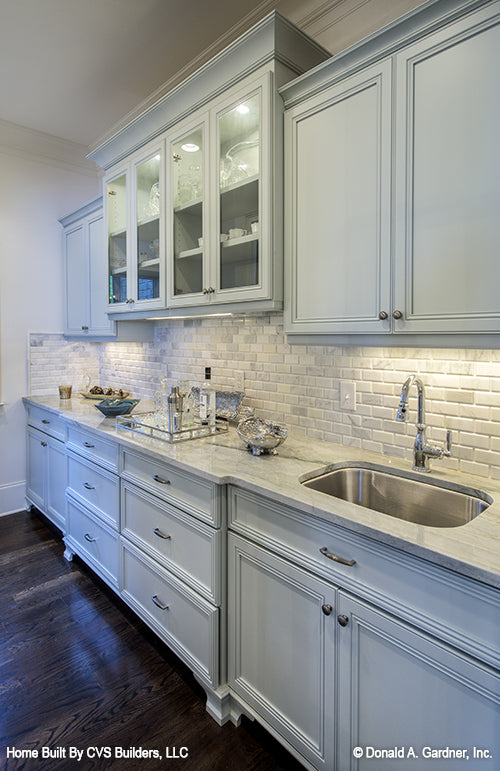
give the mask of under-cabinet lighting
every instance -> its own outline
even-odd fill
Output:
[[[183,319],[204,318],[225,317],[229,316],[233,316],[234,314],[230,312],[207,314],[206,313],[202,314],[190,315],[179,315],[151,317],[147,317],[146,320],[151,321],[157,321],[176,320]]]
[[[250,110],[250,108],[245,104],[243,103],[241,104],[235,108],[237,112],[241,114],[242,115],[248,114]]]
[[[195,143],[186,143],[181,146],[181,149],[187,152],[195,152],[199,150],[199,146]]]

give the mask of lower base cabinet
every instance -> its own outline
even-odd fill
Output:
[[[65,493],[67,474],[67,467],[65,446],[63,442],[31,427],[27,428],[27,482],[26,497],[28,504],[35,506],[64,533],[66,529],[66,514]]]
[[[494,769],[500,753],[500,672],[449,645],[321,579],[256,544],[230,533],[228,586],[229,684],[242,713],[258,718],[307,768],[334,771],[386,770],[391,761],[399,771],[421,768],[451,771],[468,755],[467,769]]]

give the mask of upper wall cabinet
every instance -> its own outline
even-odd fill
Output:
[[[271,124],[271,75],[267,73],[258,79],[247,79],[215,103],[210,110],[177,127],[167,138],[167,171],[168,185],[167,252],[170,258],[169,306],[181,306],[272,299],[278,288],[274,286],[273,258],[275,241],[272,214],[270,151],[272,145]]]
[[[105,188],[109,273],[109,311],[118,318],[146,317],[155,309],[154,317],[237,309],[240,302],[253,303],[252,309],[278,309],[283,304],[283,104],[277,89],[285,83],[328,57],[327,52],[277,12],[273,12],[88,156],[106,169]]]
[[[293,335],[366,335],[366,341],[408,344],[414,335],[431,334],[451,344],[462,335],[500,333],[500,264],[497,257],[500,252],[500,154],[497,134],[500,117],[497,76],[500,66],[500,3],[463,0],[452,4],[438,0],[333,59],[281,90],[285,101],[285,178],[286,330]]]
[[[100,197],[71,214],[59,220],[63,226],[63,253],[64,257],[65,299],[64,332],[68,336],[85,338],[99,336],[113,338],[116,334],[115,323],[109,319],[106,313],[106,269],[102,259],[103,223],[102,198]]]
[[[105,178],[105,219],[107,227],[107,261],[108,265],[109,311],[119,312],[137,308],[148,310],[164,306],[164,214],[163,195],[164,143],[160,141],[150,144],[137,153],[128,161],[113,169]]]

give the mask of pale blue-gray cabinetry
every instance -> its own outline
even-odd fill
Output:
[[[106,271],[103,255],[104,234],[103,229],[102,196],[61,219],[60,222],[63,226],[63,243],[65,287],[65,306],[64,329],[65,334],[72,337],[112,337],[116,335],[115,324],[107,315]]]
[[[233,720],[241,713],[257,718],[309,768],[348,771],[375,767],[388,768],[388,757],[377,760],[369,748],[414,748],[418,761],[410,753],[395,760],[398,770],[418,767],[424,747],[468,748],[476,767],[495,768],[495,760],[473,758],[474,747],[486,749],[495,757],[500,751],[500,663],[498,591],[326,521],[233,486],[229,489],[228,604],[228,678],[233,698]],[[429,769],[456,768],[457,760],[428,758],[424,761]],[[362,757],[352,754],[356,747],[363,748]]]
[[[105,189],[107,213],[110,274],[110,309],[117,318],[147,318],[151,309],[162,310],[161,316],[222,312],[242,309],[275,310],[283,307],[283,104],[278,92],[280,86],[329,56],[325,50],[277,12],[270,14],[98,147],[89,156],[106,170]],[[142,299],[138,294],[137,276],[153,268],[152,247],[157,237],[148,237],[140,247],[136,226],[140,212],[136,202],[138,185],[131,162],[148,142],[162,141],[167,138],[166,164],[161,158],[159,172],[143,189],[152,193],[158,183],[160,217],[167,212],[166,248],[160,223],[159,237],[158,288],[152,286],[153,296]]]
[[[27,410],[27,427],[26,440],[27,444],[26,497],[28,507],[34,506],[44,514],[64,533],[66,529],[66,515],[65,492],[67,476],[67,466],[65,446],[64,441],[66,433],[65,424],[54,413],[30,405]]]
[[[453,5],[442,2],[429,3],[377,35],[335,57],[281,90],[285,103],[285,174],[287,197],[285,213],[286,329],[291,335],[366,335],[366,341],[411,342],[415,335],[434,335],[453,345],[453,340],[477,340],[469,335],[500,332],[499,269],[500,230],[497,214],[500,203],[500,159],[496,128],[500,120],[497,75],[500,65],[500,3],[463,0]]]

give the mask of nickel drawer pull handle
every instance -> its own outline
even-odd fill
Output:
[[[357,562],[354,560],[346,560],[328,551],[327,547],[322,547],[319,551],[325,556],[330,559],[339,563],[349,566],[353,566]]]
[[[88,448],[92,448],[96,447],[94,445],[89,443],[85,441],[84,440],[83,445],[84,447]]]
[[[159,537],[163,539],[171,539],[171,536],[166,534],[162,533],[160,529],[156,527],[156,528],[153,529],[153,533]]]
[[[97,540],[90,535],[91,534],[86,533],[84,536],[85,540],[86,540],[89,542],[94,542]]]
[[[46,419],[42,419],[41,422],[44,424],[48,424],[46,425],[50,424],[50,420]]]
[[[85,482],[84,481],[83,486],[88,490],[93,490],[96,488],[90,484],[91,483]]]
[[[151,597],[152,602],[159,608],[162,610],[164,610],[168,609],[169,605],[162,605],[158,598],[156,594]]]
[[[161,478],[161,477],[156,474],[152,476],[153,480],[161,484],[169,485],[170,484],[170,480],[166,480]]]

